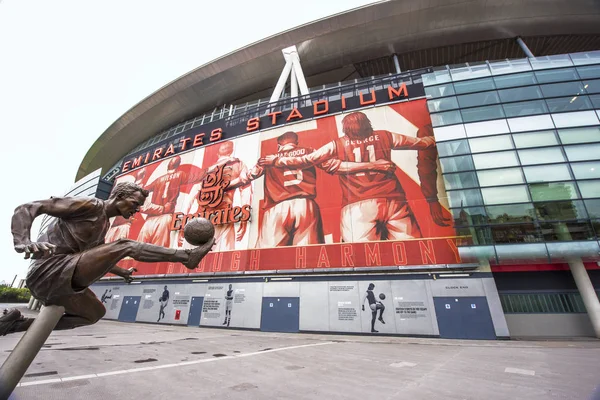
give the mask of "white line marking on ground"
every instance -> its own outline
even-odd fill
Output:
[[[157,366],[136,368],[124,370],[120,370],[100,373],[44,380],[34,381],[21,383],[17,386],[19,387],[38,385],[84,379],[90,379],[123,374],[147,371],[167,368],[171,368],[198,364],[225,360],[259,355],[274,352],[298,349],[301,348],[335,344],[335,342],[322,342],[318,343],[301,345],[285,347],[255,352],[215,358],[210,358],[184,362],[173,364],[166,364]]]
[[[511,368],[507,367],[504,372],[506,373],[510,373],[517,374],[533,376],[535,375],[535,371],[533,370],[528,370],[515,368]]]

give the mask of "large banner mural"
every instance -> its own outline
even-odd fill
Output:
[[[183,228],[189,219],[200,216],[207,218],[215,225],[217,242],[213,253],[209,254],[194,272],[230,272],[237,271],[402,266],[459,263],[455,232],[452,226],[429,115],[424,99],[362,109],[291,124],[217,143],[171,156],[121,175],[116,181],[135,181],[151,192],[146,204],[132,220],[114,219],[106,238],[106,242],[127,238],[174,248],[190,246],[183,237]],[[165,274],[190,272],[181,265],[170,263],[145,264],[127,260],[128,266],[135,265],[139,274]]]

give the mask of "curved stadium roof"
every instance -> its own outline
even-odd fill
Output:
[[[397,54],[403,70],[457,63],[525,57],[513,38],[521,36],[536,56],[600,49],[600,2],[595,0],[517,0],[509,2],[500,0],[400,0],[380,2],[315,21],[270,37],[223,56],[186,74],[163,87],[141,101],[116,120],[95,142],[84,157],[77,172],[76,180],[101,167],[105,172],[137,145],[163,130],[218,106],[269,96],[276,83],[285,62],[280,50],[296,44],[309,87],[348,79],[393,72],[391,54]]]

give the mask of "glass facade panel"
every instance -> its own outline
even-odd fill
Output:
[[[600,159],[600,142],[595,144],[577,145],[564,147],[567,157],[571,161],[578,161]]]
[[[535,101],[529,101],[514,103],[503,104],[503,108],[505,112],[507,118],[518,117],[530,115],[545,114],[549,112],[545,102],[542,100],[537,100]]]
[[[588,93],[600,93],[600,79],[596,79],[598,80],[588,80],[583,82],[584,88],[587,92]]]
[[[600,179],[600,161],[596,161],[594,162],[574,163],[570,164],[576,179]]]
[[[439,85],[435,86],[425,87],[425,93],[428,98],[435,98],[449,96],[455,94],[453,84],[449,83],[450,84]]]
[[[508,119],[508,124],[510,128],[511,132],[517,132],[534,131],[544,129],[554,129],[554,124],[552,118],[548,115],[540,115],[536,116],[531,116],[514,118]]]
[[[567,81],[578,80],[579,78],[575,68],[562,68],[560,69],[554,69],[539,71],[535,71],[535,75],[539,83],[562,82]]]
[[[442,165],[443,171],[447,173],[454,172],[473,170],[474,166],[472,156],[468,155],[469,156],[459,156],[439,159]]]
[[[508,151],[506,152],[493,153],[477,154],[473,155],[473,161],[477,169],[484,169],[505,167],[512,166],[518,166],[518,161],[517,156],[515,151]]]
[[[463,94],[496,89],[492,78],[484,78],[482,79],[472,80],[470,81],[454,82],[454,87],[457,94]]]
[[[590,218],[600,218],[600,199],[594,199],[592,200],[584,200],[584,203],[588,214]],[[600,236],[600,231],[597,230],[598,235]]]
[[[493,242],[502,244],[507,243],[529,243],[542,241],[541,234],[534,224],[517,224],[513,225],[507,224],[503,224],[499,225],[490,226],[492,234]]]
[[[562,129],[558,130],[558,132],[560,139],[563,144],[585,143],[590,142],[600,142],[600,127],[597,126],[593,127],[586,127],[567,129]]]
[[[501,105],[495,105],[493,106],[488,106],[480,107],[465,109],[461,110],[462,117],[465,123],[469,122],[482,121],[487,120],[504,118],[504,113]]]
[[[505,119],[501,119],[499,120],[495,120],[469,123],[464,125],[466,132],[468,137],[474,137],[496,135],[510,132],[508,125]]]
[[[592,104],[588,96],[581,95],[577,96],[549,99],[545,100],[551,113],[560,112],[578,111],[590,109],[592,108]]]
[[[528,183],[542,182],[563,181],[571,179],[571,175],[569,170],[566,164],[559,164],[555,165],[549,165],[530,167],[525,167],[523,170]]]
[[[491,170],[477,171],[479,182],[482,187],[491,186],[497,186],[515,184],[524,183],[523,177],[520,168],[511,168],[507,169],[495,169]]]
[[[584,93],[583,85],[579,82],[568,82],[564,83],[560,83],[541,85],[541,90],[545,97],[559,97],[568,95],[569,96],[575,96]]]
[[[559,241],[582,240],[591,240],[595,239],[594,231],[589,221],[576,221],[572,222],[541,223],[540,227],[545,241]]]
[[[449,111],[435,114],[431,114],[432,127],[461,123],[462,119],[459,111]]]
[[[486,224],[488,221],[485,211],[483,207],[474,207],[466,208],[462,207],[460,208],[456,208],[451,210],[455,220],[455,225],[460,226],[473,225],[477,225]]]
[[[575,220],[587,218],[587,214],[582,201],[578,200],[574,200],[572,201],[562,201],[544,202],[534,203],[536,215],[539,220],[544,221],[567,220]]]
[[[528,100],[539,99],[543,98],[540,88],[537,86],[530,86],[528,87],[516,87],[518,88],[500,90],[498,91],[500,99],[504,102],[510,102]]]
[[[523,204],[510,204],[499,206],[486,207],[489,223],[497,224],[504,223],[511,223],[532,222],[534,219],[535,211],[531,203],[527,203]]]
[[[527,190],[525,186],[509,186],[507,187],[501,187],[483,188],[481,189],[483,198],[486,205],[517,203],[525,202],[529,201]]]
[[[435,69],[432,73],[422,75],[423,83],[424,86],[429,86],[444,83],[451,82],[450,71],[445,67],[440,67],[439,69]]]
[[[593,108],[600,109],[600,94],[595,94],[597,95],[593,95],[589,96],[590,100],[592,103]],[[600,116],[599,117],[600,119]]]
[[[581,194],[582,198],[595,198],[600,197],[600,180],[595,180],[591,181],[579,181],[578,184]]]
[[[455,189],[470,188],[479,187],[475,172],[466,172],[462,173],[446,174],[444,176],[446,189],[450,190]]]
[[[494,80],[495,84],[498,89],[522,86],[532,85],[537,83],[533,72],[525,72],[523,73],[513,74],[501,76],[494,76]]]
[[[573,182],[561,182],[557,183],[539,183],[529,184],[532,201],[536,202],[577,199],[578,197],[577,191]]]
[[[500,136],[487,137],[474,139],[469,139],[469,144],[472,152],[475,153],[492,151],[507,150],[513,148],[513,144],[510,135],[504,135]]]
[[[479,189],[472,189],[470,190],[465,190],[447,191],[448,195],[450,206],[454,208],[463,207],[477,206],[483,204],[483,200]]]
[[[586,66],[578,67],[576,68],[579,75],[582,79],[595,78],[600,78],[600,65],[589,65],[591,66]]]
[[[489,65],[493,75],[512,74],[516,72],[527,71],[531,71],[532,68],[528,60],[529,59],[512,59],[514,60],[496,61],[489,64]]]
[[[458,108],[458,103],[455,97],[445,97],[447,98],[433,99],[428,101],[427,104],[429,111],[433,113],[434,112],[446,111]]]
[[[532,132],[516,134],[513,135],[513,139],[516,147],[519,148],[526,148],[544,146],[558,145],[559,144],[554,131],[540,131],[536,132]]]
[[[434,134],[437,142],[439,143],[440,141],[457,139],[466,137],[464,126],[461,124],[457,124],[459,125],[455,125],[440,127],[436,127],[434,130]]]
[[[484,92],[458,96],[458,103],[461,108],[472,107],[487,105],[495,104],[500,102],[500,99],[498,95],[494,90],[489,92]]]
[[[542,57],[529,58],[529,62],[531,63],[533,69],[536,70],[544,69],[565,67],[572,66],[573,64],[568,54],[559,54],[561,55],[541,56]]]
[[[549,148],[542,148],[522,150],[518,150],[519,157],[523,165],[546,164],[561,162],[565,161],[563,154],[560,147],[551,147]]]
[[[441,157],[457,155],[468,154],[470,151],[467,140],[463,139],[464,140],[458,140],[445,142],[437,143],[437,148],[439,156]]]

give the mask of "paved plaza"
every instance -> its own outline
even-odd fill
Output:
[[[101,321],[94,326],[53,333],[10,399],[87,399],[244,399],[415,399],[591,399],[596,388],[600,386],[600,340],[560,341],[474,341],[368,336],[267,333],[262,332]],[[21,335],[9,335],[0,340],[0,362],[4,360]]]

